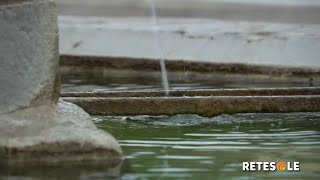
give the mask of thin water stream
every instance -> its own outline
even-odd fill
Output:
[[[154,28],[155,39],[154,44],[155,42],[155,47],[158,53],[158,55],[160,58],[161,73],[162,79],[163,89],[165,90],[167,97],[169,94],[169,92],[170,88],[167,73],[165,64],[165,60],[164,53],[162,52],[159,40],[159,34],[158,19],[155,4],[153,0],[147,0],[148,3],[150,7],[152,14],[152,20]]]

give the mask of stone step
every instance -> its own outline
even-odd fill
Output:
[[[165,115],[188,114],[197,114],[203,116],[210,117],[222,114],[249,113],[278,113],[301,112],[320,112],[320,96],[318,88],[311,88],[310,91],[307,89],[296,89],[290,92],[290,90],[280,89],[278,92],[275,88],[269,92],[267,89],[261,90],[251,90],[247,91],[241,90],[228,90],[224,93],[230,96],[223,96],[223,90],[209,91],[203,93],[199,92],[199,96],[195,96],[194,91],[188,91],[194,96],[184,96],[175,91],[171,93],[178,96],[165,97],[167,96],[152,96],[152,93],[158,94],[162,92],[156,92],[146,93],[144,97],[142,92],[135,93],[136,97],[127,97],[131,92],[124,93],[123,97],[118,96],[122,93],[86,93],[62,93],[63,100],[74,103],[81,107],[87,112],[92,115]],[[209,92],[212,93],[211,96],[203,96],[201,95]],[[214,96],[214,92],[219,95]],[[233,92],[236,96],[231,96]],[[253,95],[247,95],[253,92]],[[293,92],[297,93],[295,96]],[[311,95],[304,95],[306,94],[313,94]],[[115,95],[113,97],[109,95]]]

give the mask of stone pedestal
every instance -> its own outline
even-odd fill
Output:
[[[60,89],[59,74],[58,33],[57,24],[57,14],[55,4],[52,0],[12,0],[12,1],[0,1],[0,122],[0,161],[6,161],[11,162],[31,160],[34,161],[64,161],[105,159],[110,160],[120,159],[122,153],[120,147],[115,139],[110,135],[96,128],[90,118],[90,116],[77,106],[59,100],[59,93]]]

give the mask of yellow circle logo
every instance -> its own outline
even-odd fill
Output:
[[[286,163],[281,161],[282,162],[278,162],[276,166],[277,168],[277,170],[281,171],[285,171],[286,169]]]

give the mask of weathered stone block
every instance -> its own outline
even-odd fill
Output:
[[[56,12],[55,3],[50,0],[43,0],[19,1],[15,0],[13,1],[5,1],[0,3],[0,93],[0,114],[10,112],[30,106],[49,104],[57,101],[59,97],[59,74],[58,63],[59,59],[58,48],[58,33],[56,19]]]

